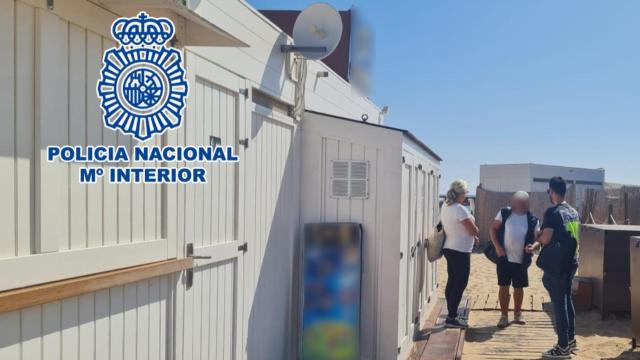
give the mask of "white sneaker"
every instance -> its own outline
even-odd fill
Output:
[[[569,341],[568,345],[571,351],[575,352],[579,350],[576,339],[574,338],[573,340]]]
[[[498,328],[502,329],[506,328],[509,324],[509,322],[508,315],[501,315],[500,319],[497,325]]]
[[[514,323],[521,325],[525,325],[526,323],[522,314],[522,312],[518,312],[514,313]]]
[[[448,328],[456,328],[465,329],[469,327],[468,323],[465,321],[461,319],[455,318],[454,319],[447,317],[446,321],[445,322],[445,327]]]

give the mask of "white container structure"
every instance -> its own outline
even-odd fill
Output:
[[[555,176],[562,176],[571,185],[575,186],[576,190],[576,204],[580,205],[583,201],[585,193],[587,189],[603,189],[605,180],[605,169],[590,169],[573,167],[536,164],[491,164],[491,165],[480,165],[480,183],[485,190],[500,192],[514,192],[520,190],[531,192],[545,192],[548,188],[549,179]]]
[[[2,0],[0,8],[0,220],[0,359],[42,360],[131,359],[296,359],[299,321],[295,253],[300,234],[302,140],[300,120],[290,117],[296,83],[289,78],[280,45],[292,40],[244,1],[208,0],[186,2],[158,0]],[[138,146],[131,138],[103,127],[96,89],[103,52],[114,45],[109,26],[118,16],[135,16],[141,9],[153,16],[170,17],[176,24],[176,47],[183,48],[190,91],[183,126],[145,144],[209,144],[211,135],[220,138],[222,145],[235,145],[240,161],[235,164],[208,164],[210,183],[203,185],[79,184],[77,169],[85,164],[47,163],[45,149],[49,144]],[[391,344],[385,335],[402,333],[402,352],[406,352],[412,314],[408,290],[398,292],[397,282],[411,282],[404,272],[414,271],[407,256],[399,260],[399,251],[409,254],[410,247],[433,222],[435,215],[435,192],[426,195],[425,184],[436,189],[437,160],[429,161],[424,149],[402,132],[369,126],[371,140],[348,129],[359,124],[344,123],[340,136],[354,136],[353,155],[372,156],[371,165],[376,179],[369,184],[376,207],[361,199],[361,214],[341,200],[327,200],[322,219],[334,221],[351,213],[351,220],[362,219],[366,231],[376,230],[375,263],[381,266],[367,268],[367,294],[372,302],[365,316],[367,359],[389,359]],[[308,61],[308,79],[323,71],[330,76],[307,82],[306,108],[353,118],[366,114],[374,122],[383,121],[378,107],[353,91],[350,85],[320,61]],[[61,280],[96,275],[111,276],[110,282],[88,281],[88,288],[63,287]],[[194,260],[192,286],[186,269],[188,244],[193,244],[193,254],[211,258]],[[18,288],[27,293],[48,282],[38,296],[12,302]],[[413,221],[416,202],[424,215],[419,217],[422,226]],[[389,328],[387,320],[402,325],[400,333]],[[434,277],[425,290],[422,297],[433,292]],[[418,184],[417,189],[401,186],[402,182]],[[128,268],[127,277],[113,270]],[[400,195],[405,199],[400,220]],[[56,295],[61,288],[73,296]],[[366,148],[365,144],[381,144],[376,148]],[[414,169],[423,160],[423,171]],[[398,162],[404,152],[405,166]]]
[[[406,130],[365,123],[315,112],[307,112],[303,121],[302,202],[301,224],[320,222],[355,222],[363,225],[363,261],[361,315],[361,359],[406,359],[409,353],[416,324],[426,318],[436,298],[436,265],[424,260],[424,239],[436,221],[438,212],[439,164],[442,159]]]

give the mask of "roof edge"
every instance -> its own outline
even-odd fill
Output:
[[[362,121],[336,115],[325,113],[312,110],[305,110],[305,112],[314,114],[324,116],[330,117],[346,121],[353,122],[368,126],[376,127],[384,129],[402,132],[406,136],[414,142],[421,148],[438,161],[443,161],[443,159],[434,151],[430,148],[421,140],[408,130],[400,128],[393,127],[385,125],[370,123]]]

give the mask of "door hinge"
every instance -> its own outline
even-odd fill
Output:
[[[49,10],[53,10],[54,8],[54,0],[47,0],[46,3],[47,9]]]
[[[239,139],[239,144],[242,146],[246,149],[249,147],[249,138]]]
[[[241,88],[240,90],[239,88],[239,93],[245,97],[245,99],[249,97],[249,89],[247,88]]]
[[[209,145],[214,148],[222,145],[222,143],[221,138],[213,135],[210,135],[209,138]]]
[[[243,245],[238,246],[238,251],[243,251],[241,252],[246,253],[248,250],[248,243],[246,242],[242,244]]]
[[[406,159],[405,156],[402,156],[402,162],[403,164],[406,163]]]
[[[400,355],[401,351],[401,347],[398,347],[397,350],[397,354]]]
[[[404,256],[404,253],[402,252],[400,252],[400,258],[401,260]]]

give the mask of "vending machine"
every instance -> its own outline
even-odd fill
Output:
[[[351,223],[306,224],[303,252],[303,296],[301,358],[305,360],[350,360],[359,358],[360,348],[359,340],[362,262],[362,228],[360,224]]]

